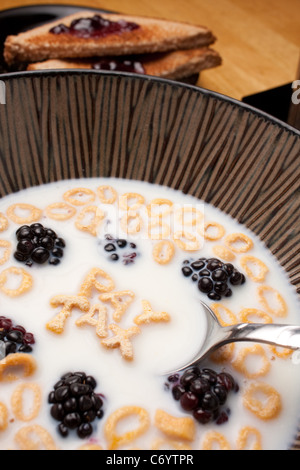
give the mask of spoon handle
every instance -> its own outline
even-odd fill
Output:
[[[231,342],[242,341],[250,341],[270,344],[296,350],[300,348],[300,326],[297,326],[285,324],[268,324],[246,323],[242,323],[236,325],[223,327],[224,335],[224,344]]]

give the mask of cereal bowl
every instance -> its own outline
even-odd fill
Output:
[[[2,336],[0,347],[5,348],[17,331],[27,338],[26,347],[0,356],[0,380],[4,383],[0,401],[0,426],[4,447],[29,448],[60,448],[122,449],[126,448],[173,449],[246,448],[249,439],[255,448],[297,449],[299,445],[297,413],[297,355],[258,345],[239,345],[233,355],[230,348],[220,351],[199,369],[188,372],[194,377],[161,377],[158,365],[165,365],[179,351],[176,361],[185,360],[201,340],[200,298],[213,306],[224,322],[249,321],[252,314],[263,322],[296,323],[300,289],[299,168],[300,132],[265,114],[231,99],[203,89],[170,81],[131,74],[72,70],[67,72],[51,71],[8,74],[1,77],[4,98],[0,106],[1,218],[1,262],[0,281]],[[120,422],[137,418],[132,431],[116,430]],[[23,399],[27,391],[35,405],[29,410]],[[195,394],[198,382],[214,388]],[[228,279],[234,269],[235,279],[224,286],[224,271]],[[17,287],[10,278],[16,274],[22,278]],[[80,408],[81,429],[74,433]],[[212,402],[217,393],[221,411]],[[127,311],[131,323],[122,324]],[[296,390],[286,400],[287,388]],[[142,229],[146,216],[148,225],[146,234]],[[52,244],[44,260],[46,243]],[[270,434],[278,436],[271,441],[265,438]],[[186,224],[178,230],[184,214]],[[287,437],[280,439],[283,428]],[[165,222],[171,213],[172,223]],[[213,291],[208,289],[214,279]],[[192,401],[196,395],[197,407]]]

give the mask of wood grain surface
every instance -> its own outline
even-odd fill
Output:
[[[223,59],[223,66],[202,72],[198,84],[205,88],[239,99],[247,95],[259,92],[288,83],[296,79],[298,62],[300,57],[300,23],[299,18],[300,0],[185,0],[109,0],[64,0],[60,2],[56,0],[37,2],[33,0],[1,0],[0,9],[5,9],[34,4],[71,4],[89,7],[97,7],[132,14],[137,14],[187,22],[204,25],[212,29],[217,38],[214,48],[219,51]]]

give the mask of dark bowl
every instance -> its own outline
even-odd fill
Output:
[[[6,104],[0,104],[0,161],[1,169],[0,192],[1,197],[24,188],[64,179],[103,176],[146,181],[171,187],[202,199],[229,214],[258,235],[282,265],[296,291],[300,294],[300,203],[299,192],[300,170],[300,132],[267,115],[237,101],[199,88],[165,80],[128,74],[70,70],[15,73],[1,76],[2,89],[6,91]],[[299,448],[300,440],[298,435],[292,447]]]

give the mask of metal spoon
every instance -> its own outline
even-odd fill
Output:
[[[245,341],[270,344],[294,350],[300,349],[300,326],[285,324],[277,324],[243,323],[222,327],[215,314],[204,302],[200,301],[207,318],[207,330],[205,340],[196,356],[190,362],[175,370],[167,373],[170,375],[196,365],[216,349],[229,343]]]

